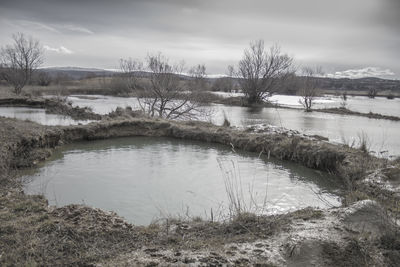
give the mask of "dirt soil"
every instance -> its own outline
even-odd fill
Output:
[[[268,130],[240,130],[228,127],[220,127],[200,122],[178,122],[129,116],[123,111],[124,116],[107,117],[96,123],[68,127],[43,126],[35,123],[0,117],[0,266],[29,265],[91,265],[100,266],[165,265],[176,266],[189,265],[194,266],[247,265],[270,266],[395,266],[400,258],[400,237],[395,216],[399,209],[399,191],[395,184],[398,166],[368,155],[358,150],[329,143],[318,138],[302,136],[292,132],[280,132]],[[50,155],[53,148],[69,142],[119,137],[124,136],[162,136],[225,144],[233,148],[256,152],[285,160],[296,162],[308,167],[336,174],[349,189],[348,201],[345,206],[325,210],[305,209],[283,215],[269,216],[260,216],[244,213],[223,222],[214,222],[198,219],[187,221],[170,219],[144,227],[134,226],[115,214],[81,205],[70,205],[59,208],[49,207],[47,201],[41,196],[24,195],[19,177],[19,170],[36,164]],[[373,190],[364,189],[368,182],[377,186]],[[381,180],[386,187],[380,186],[370,177],[374,174],[374,180]],[[380,190],[389,190],[393,195],[379,194]],[[391,210],[386,203],[388,197],[391,201]]]

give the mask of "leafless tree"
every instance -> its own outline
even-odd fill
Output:
[[[212,87],[212,91],[216,91],[231,92],[237,89],[235,84],[234,81],[234,76],[235,76],[234,72],[234,67],[231,65],[229,65],[227,69],[227,72],[225,77],[221,77],[215,80],[215,81]]]
[[[195,66],[191,68],[190,67],[189,74],[191,78],[189,88],[193,92],[206,91],[208,88],[206,78],[206,68],[204,64],[199,64]]]
[[[304,67],[302,70],[302,78],[301,76],[299,80],[300,82],[299,90],[299,94],[302,98],[298,101],[304,106],[306,112],[310,112],[315,98],[319,93],[319,86],[318,81],[315,77],[322,75],[322,71],[321,67],[312,68],[308,67]]]
[[[144,113],[152,117],[161,117],[169,119],[193,119],[200,113],[200,105],[196,98],[191,94],[187,92],[183,82],[181,80],[181,75],[184,69],[184,63],[172,64],[169,63],[169,59],[160,53],[153,55],[148,55],[145,64],[138,62],[130,64],[133,66],[145,66],[144,71],[149,80],[149,83],[142,86],[138,84],[139,80],[134,74],[131,80],[132,82],[132,89],[137,92],[137,97],[140,107]],[[121,69],[125,74],[131,72],[130,68]]]
[[[140,84],[139,80],[141,75],[140,75],[143,70],[143,63],[140,61],[130,58],[128,59],[120,59],[120,68],[122,72],[123,77],[122,77],[125,84],[125,86],[128,92],[131,92],[139,89],[140,85]]]
[[[42,71],[39,71],[36,76],[37,84],[40,86],[46,86],[50,85],[50,84],[52,80],[51,76],[46,72]]]
[[[16,94],[21,94],[23,87],[29,83],[33,73],[43,62],[43,49],[39,41],[34,39],[31,36],[27,37],[22,33],[18,33],[12,36],[14,43],[1,48],[0,58],[2,67],[1,72],[2,78],[12,85]]]
[[[375,98],[378,92],[376,88],[370,88],[368,91],[367,96],[370,98]]]
[[[347,93],[346,91],[344,92],[340,95],[340,108],[345,109],[347,108]]]
[[[241,88],[247,99],[249,104],[253,104],[261,102],[273,94],[279,87],[280,82],[289,74],[292,72],[291,68],[293,65],[293,59],[286,54],[282,54],[279,46],[276,44],[270,47],[269,52],[265,49],[263,39],[250,43],[250,49],[245,49],[244,54],[238,65],[238,69],[236,73],[240,82]]]

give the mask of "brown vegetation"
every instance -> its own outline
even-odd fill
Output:
[[[384,115],[376,113],[368,112],[370,113],[364,113],[350,110],[346,108],[341,108],[343,107],[339,108],[334,108],[320,109],[316,109],[313,111],[318,111],[320,112],[337,114],[348,115],[358,116],[365,117],[373,119],[383,119],[395,121],[400,121],[400,117],[387,115]]]
[[[356,262],[379,263],[378,251],[385,251],[384,259],[387,263],[396,262],[399,248],[389,245],[389,238],[380,236],[363,241],[360,236],[368,234],[349,224],[357,221],[360,208],[356,208],[353,217],[349,217],[347,210],[322,211],[307,209],[279,216],[259,216],[242,212],[225,223],[197,219],[193,221],[170,220],[145,227],[132,226],[114,214],[78,205],[71,205],[57,209],[47,207],[47,203],[42,197],[30,196],[21,193],[19,180],[11,174],[13,169],[33,165],[47,157],[52,147],[68,142],[127,136],[164,136],[221,143],[241,149],[297,162],[309,167],[332,172],[344,179],[351,177],[356,190],[366,193],[359,198],[370,197],[370,193],[359,184],[368,173],[385,163],[356,149],[334,145],[308,137],[295,136],[284,133],[241,131],[200,122],[176,122],[157,119],[132,118],[128,110],[119,110],[110,118],[95,124],[82,126],[48,127],[29,122],[0,118],[0,164],[6,172],[2,172],[2,185],[0,191],[0,249],[2,265],[36,264],[41,265],[84,265],[101,262],[107,265],[138,264],[199,263],[232,264],[255,264],[266,260],[264,252],[273,253],[275,247],[283,250],[278,259],[272,258],[267,261],[278,264],[314,260],[326,266]],[[305,241],[296,239],[301,231],[307,231],[313,237]],[[319,236],[315,228],[318,224],[328,224],[322,227],[327,233]],[[339,214],[346,216],[342,223],[334,220]],[[374,246],[376,240],[381,240],[382,248]],[[376,186],[372,191],[377,193],[383,191]],[[376,214],[384,214],[376,207]],[[387,229],[391,229],[386,222],[382,219]],[[288,239],[287,234],[295,238]],[[330,236],[329,241],[323,236]],[[244,248],[251,246],[251,251]],[[341,238],[330,238],[337,235]],[[344,252],[349,256],[343,257]]]

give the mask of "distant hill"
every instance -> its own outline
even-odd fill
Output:
[[[67,76],[73,79],[77,80],[87,78],[105,76],[112,76],[115,72],[107,70],[94,68],[90,68],[70,67],[51,67],[47,68],[42,68],[39,70],[49,74],[52,78],[59,76]]]
[[[344,91],[368,91],[371,89],[375,89],[379,91],[391,91],[395,93],[400,93],[400,80],[390,80],[371,77],[354,79],[344,78],[338,78],[340,79],[332,78],[318,78],[321,89],[327,90]]]
[[[346,91],[357,92],[367,92],[371,89],[375,89],[379,92],[386,91],[390,91],[396,94],[400,94],[400,80],[390,80],[371,77],[354,79],[344,78],[338,78],[316,77],[319,83],[320,89],[336,92],[342,92]],[[46,68],[39,69],[53,77],[62,76],[67,76],[76,80],[95,77],[107,76],[111,76],[118,73],[117,71],[106,70],[102,69],[92,68],[68,67],[52,67]],[[210,84],[213,84],[218,78],[213,77],[207,79]],[[191,77],[183,75],[179,75],[183,80],[191,79]],[[225,77],[224,79],[232,79],[235,85],[239,81],[235,78],[229,78]],[[141,72],[141,76],[145,77],[149,74],[145,72]],[[286,92],[293,94],[294,92]]]

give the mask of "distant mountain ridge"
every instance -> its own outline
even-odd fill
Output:
[[[400,80],[392,80],[373,77],[357,78],[356,79],[344,78],[315,77],[319,82],[321,89],[337,91],[367,91],[373,88],[377,89],[379,91],[391,91],[395,93],[400,93]],[[67,75],[74,79],[80,79],[103,76],[111,76],[119,72],[116,70],[108,70],[96,68],[87,68],[66,66],[68,67],[51,67],[41,68],[40,70],[45,72],[54,77],[58,75]],[[207,80],[211,82],[215,81],[218,77],[208,77]],[[179,75],[184,79],[190,79],[190,77],[183,75]],[[143,76],[146,76],[147,72],[141,72]]]
[[[70,67],[69,66],[65,67],[50,67],[42,68],[39,70],[48,73],[50,76],[55,77],[58,75],[66,75],[72,78],[73,79],[81,79],[98,76],[110,76],[114,73],[116,73],[114,71],[102,69],[94,68],[71,67]]]
[[[394,80],[384,79],[373,77],[366,77],[364,78],[351,79],[349,78],[314,78],[318,79],[321,89],[329,90],[342,91],[367,91],[371,89],[375,89],[379,91],[389,91],[393,92],[400,93],[400,80]]]

